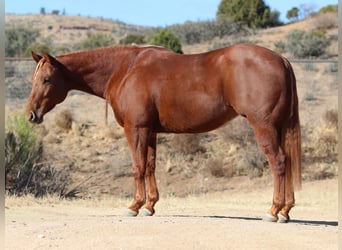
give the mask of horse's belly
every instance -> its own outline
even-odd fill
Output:
[[[203,102],[199,104],[195,102],[196,103],[188,103],[188,105],[177,105],[161,111],[159,114],[160,130],[162,132],[189,133],[197,133],[206,132],[217,128],[237,116],[237,114],[232,107],[223,104],[211,105],[209,103]]]

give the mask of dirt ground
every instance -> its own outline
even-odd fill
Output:
[[[237,189],[182,198],[172,197],[162,197],[156,207],[156,214],[152,217],[140,217],[130,218],[122,216],[129,201],[113,197],[100,200],[76,200],[70,201],[53,198],[35,199],[31,197],[6,197],[5,221],[6,249],[74,249],[221,249],[312,249],[337,249],[338,230],[337,221],[338,214],[337,205],[337,179],[309,182],[304,183],[303,190],[297,193],[297,206],[293,209],[291,214],[292,220],[286,224],[268,223],[260,220],[269,206],[272,195],[272,188],[252,184],[247,181]]]

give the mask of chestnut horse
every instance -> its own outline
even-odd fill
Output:
[[[79,90],[106,99],[111,106],[117,121],[124,129],[131,154],[133,173],[135,184],[135,193],[133,201],[129,207],[127,215],[136,216],[140,211],[142,215],[154,215],[154,207],[159,198],[155,175],[156,145],[157,133],[197,133],[206,132],[217,128],[238,115],[245,117],[254,130],[258,144],[266,156],[273,173],[274,185],[273,205],[264,218],[268,221],[288,222],[289,212],[294,205],[294,190],[301,187],[301,149],[298,104],[295,75],[289,62],[283,57],[265,48],[250,44],[240,44],[205,53],[189,55],[180,55],[162,47],[115,46],[71,53],[54,57],[44,52],[42,56],[32,52],[33,59],[38,63],[32,78],[32,90],[27,103],[26,114],[31,123],[42,123],[44,115],[64,100],[69,90]]]

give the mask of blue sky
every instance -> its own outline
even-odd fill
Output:
[[[57,0],[53,1],[49,0],[5,0],[5,13],[27,14],[30,13],[36,14],[40,12],[41,7],[44,7],[47,13],[53,10],[65,11],[67,15],[77,15],[108,18],[122,21],[126,23],[149,26],[165,26],[188,21],[211,20],[215,18],[216,12],[219,4],[222,0],[94,0]],[[293,7],[298,7],[304,4],[311,7],[316,11],[329,4],[337,4],[338,0],[264,0],[270,6],[272,10],[278,10],[281,14],[281,20],[287,23],[286,15],[287,11]]]

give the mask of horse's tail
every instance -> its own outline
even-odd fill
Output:
[[[286,179],[286,184],[293,186],[295,190],[300,190],[302,181],[301,174],[301,136],[299,116],[298,105],[298,98],[297,93],[296,80],[293,69],[290,63],[285,58],[285,64],[290,74],[290,80],[291,102],[289,115],[289,119],[286,121],[282,130],[282,145],[286,155],[286,173],[285,171]]]

